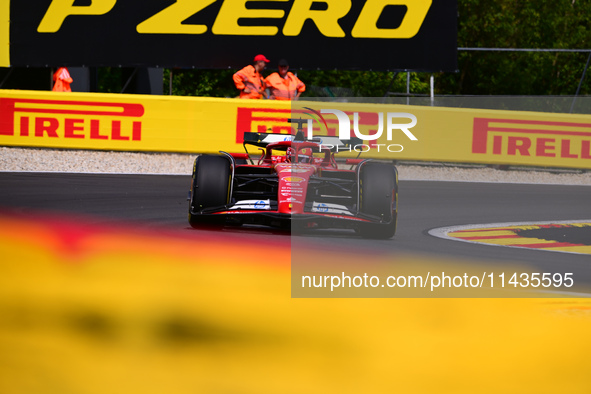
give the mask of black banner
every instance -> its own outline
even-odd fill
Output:
[[[255,55],[261,53],[270,59],[272,68],[280,58],[289,59],[291,68],[310,69],[408,70],[425,71],[455,71],[457,67],[456,19],[457,11],[456,0],[283,0],[265,1],[243,0],[11,0],[10,60],[11,66],[127,66],[217,68],[239,68],[251,63]]]

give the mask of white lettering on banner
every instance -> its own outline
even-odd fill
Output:
[[[410,140],[415,141],[419,140],[408,130],[417,125],[417,119],[415,115],[408,113],[401,113],[387,112],[387,140],[392,141],[393,130],[401,130]],[[333,109],[321,109],[320,114],[333,114],[338,118],[339,139],[344,140],[351,140],[351,125],[349,117],[344,111]],[[368,136],[364,135],[359,132],[359,117],[357,112],[354,112],[353,130],[357,138],[364,140],[376,140],[383,134],[383,113],[379,113],[379,128],[376,134]],[[307,133],[307,138],[312,140],[313,136],[312,122],[310,119],[307,123],[308,128]],[[411,122],[401,124],[393,123],[393,119],[399,119],[406,118],[411,120]]]

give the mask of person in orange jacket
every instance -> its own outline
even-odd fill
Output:
[[[58,92],[72,92],[70,85],[73,81],[66,67],[61,67],[53,74],[54,85],[52,90]]]
[[[240,98],[247,99],[259,99],[263,97],[267,98],[267,94],[265,91],[266,87],[261,73],[269,61],[264,55],[260,54],[254,57],[253,65],[248,65],[233,75],[233,79],[236,87],[240,92]]]
[[[273,73],[265,79],[265,83],[269,88],[271,93],[269,98],[280,100],[296,100],[300,97],[301,93],[305,91],[305,85],[299,78],[289,71],[289,64],[285,59],[281,59],[278,63],[278,72]]]

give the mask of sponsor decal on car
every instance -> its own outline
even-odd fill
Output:
[[[281,195],[283,197],[297,197],[301,198],[303,197],[303,193],[299,192],[291,193],[287,192],[289,193],[282,192]],[[296,199],[293,200],[297,201]]]
[[[278,172],[282,173],[306,173],[311,171],[311,169],[309,168],[286,168],[288,169],[283,169]]]
[[[255,210],[270,210],[271,208],[269,199],[265,200],[243,200],[236,202],[233,206],[228,209],[232,210],[242,209]]]
[[[300,177],[292,176],[288,176],[283,178],[282,179],[286,182],[293,182],[295,183],[305,181],[305,179]]]
[[[323,203],[313,202],[312,212],[317,213],[323,213],[352,215],[352,214],[346,206],[338,204],[328,203]]]

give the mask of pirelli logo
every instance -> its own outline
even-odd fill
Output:
[[[142,104],[84,101],[25,99],[0,98],[0,136],[16,136],[34,138],[107,140],[128,141],[142,141],[142,124],[141,119],[144,114],[144,108]]]
[[[242,144],[244,137],[244,132],[274,133],[275,134],[291,134],[291,126],[287,121],[291,116],[291,110],[286,109],[253,108],[243,107],[239,107],[237,110],[236,135],[236,143]]]
[[[481,154],[559,158],[580,159],[591,159],[591,123],[560,122],[527,120],[480,118],[474,118],[472,153]]]

